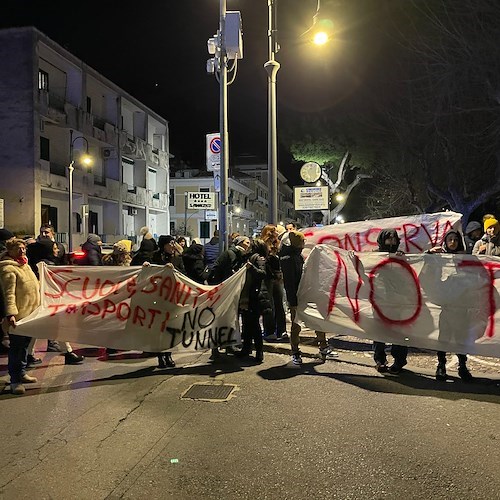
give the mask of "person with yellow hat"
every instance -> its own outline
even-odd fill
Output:
[[[475,243],[472,253],[474,255],[479,255],[500,256],[500,225],[498,219],[491,217],[484,220],[484,229],[485,233],[483,237]]]

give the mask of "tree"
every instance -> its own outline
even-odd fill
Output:
[[[498,42],[500,38],[500,4],[486,0],[421,0],[408,2],[392,2],[393,32],[403,48],[402,55],[389,77],[394,78],[397,74],[400,82],[405,82],[405,90],[397,95],[398,99],[384,110],[389,129],[398,140],[401,151],[409,162],[421,173],[429,199],[427,207],[446,206],[463,214],[465,224],[471,213],[493,195],[500,192],[500,48]],[[400,182],[391,182],[392,198],[401,198],[406,186],[414,186],[413,180],[404,175]],[[398,171],[395,162],[388,161],[387,179],[394,181]],[[370,201],[372,208],[376,202],[373,197]],[[399,30],[402,25],[406,27],[404,33]]]

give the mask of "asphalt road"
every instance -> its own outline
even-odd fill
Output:
[[[176,353],[177,369],[156,370],[156,360],[128,352],[106,361],[96,350],[86,349],[87,361],[82,366],[65,366],[63,356],[43,352],[44,364],[30,372],[40,379],[24,396],[0,395],[1,420],[0,493],[1,499],[274,499],[500,499],[500,375],[494,364],[473,384],[465,384],[454,377],[444,384],[433,380],[434,366],[422,367],[410,365],[400,377],[376,373],[366,349],[343,350],[338,360],[324,363],[309,357],[301,368],[290,365],[288,355],[276,353],[280,346],[268,346],[263,364],[243,363],[228,355],[214,365],[208,364],[209,353]],[[193,383],[236,385],[236,389],[227,401],[214,403],[180,398]]]

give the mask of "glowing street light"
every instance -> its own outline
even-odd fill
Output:
[[[342,193],[338,193],[335,197],[335,200],[338,202],[342,202],[344,199],[344,195]]]
[[[72,253],[72,227],[73,205],[73,175],[75,159],[74,158],[74,143],[79,139],[85,142],[86,148],[86,152],[80,157],[80,161],[87,167],[91,166],[93,162],[92,158],[89,154],[89,144],[87,139],[82,136],[73,137],[73,130],[70,128],[70,162],[68,166],[69,176],[69,208],[68,241],[68,253]]]

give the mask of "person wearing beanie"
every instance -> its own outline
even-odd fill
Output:
[[[132,259],[130,255],[132,241],[128,240],[120,240],[113,245],[113,250],[110,254],[103,256],[103,265],[110,266],[130,266]]]
[[[471,255],[474,245],[481,237],[483,233],[481,223],[476,221],[472,221],[467,224],[465,232],[465,238],[464,236],[466,252]]]
[[[88,235],[87,240],[82,246],[82,249],[85,253],[85,255],[81,262],[81,265],[94,266],[98,266],[102,265],[102,249],[101,251],[102,241],[100,236],[92,233]]]
[[[0,251],[4,251],[5,249],[5,241],[6,241],[15,237],[15,235],[10,231],[4,228],[3,228],[1,229],[0,230]]]
[[[500,256],[500,226],[498,220],[492,216],[484,220],[484,229],[485,233],[483,237],[475,243],[472,252],[473,255],[479,255]]]

